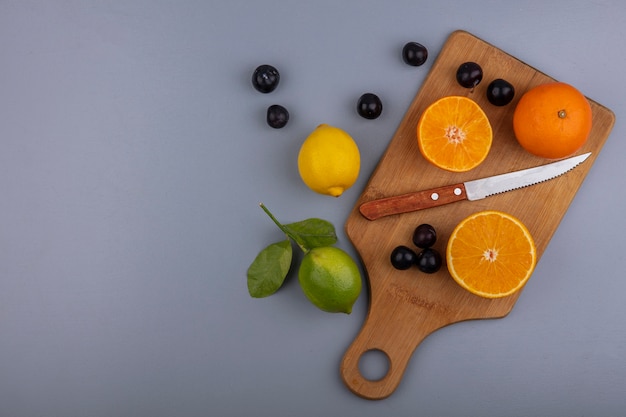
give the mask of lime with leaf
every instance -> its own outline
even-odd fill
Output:
[[[298,271],[298,277],[301,288],[308,299],[321,310],[329,312],[341,312],[349,314],[361,291],[362,281],[359,268],[349,254],[333,245],[338,241],[334,226],[328,221],[316,218],[312,218],[289,224],[281,224],[261,202],[260,206],[286,236],[286,239],[269,245],[258,254],[246,272],[249,295],[256,298],[266,297],[275,293],[283,284],[291,268],[293,258],[292,241],[303,251],[304,255]]]

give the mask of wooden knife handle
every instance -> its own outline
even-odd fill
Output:
[[[465,187],[462,182],[457,184],[449,185],[421,191],[369,201],[360,205],[359,210],[363,216],[369,220],[375,220],[382,217],[435,207],[467,199]]]

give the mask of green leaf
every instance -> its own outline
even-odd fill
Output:
[[[268,246],[259,253],[248,269],[247,274],[247,284],[249,293],[252,297],[257,298],[266,297],[275,293],[282,285],[287,275],[291,265],[292,259],[292,248],[290,240],[286,239],[287,240],[275,243]]]
[[[316,218],[312,218],[284,225],[285,232],[295,240],[305,251],[316,247],[329,246],[333,245],[337,242],[337,238],[334,226],[329,222],[325,220]]]
[[[312,218],[286,225],[280,223],[263,203],[258,204],[279,228],[305,252],[316,247],[333,245],[337,240],[334,226],[328,221],[316,218]]]

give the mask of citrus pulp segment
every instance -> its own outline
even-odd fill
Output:
[[[463,172],[473,169],[485,160],[491,148],[493,134],[491,125],[486,115],[477,103],[467,97],[457,96],[447,96],[436,101],[427,107],[420,117],[417,127],[417,138],[420,151],[426,160],[443,169],[454,172]]]
[[[493,210],[488,210],[475,213],[462,220],[453,231],[447,244],[446,259],[450,274],[459,285],[474,294],[488,298],[497,298],[511,295],[523,287],[533,272],[537,259],[536,247],[530,232],[520,220],[510,214]]]

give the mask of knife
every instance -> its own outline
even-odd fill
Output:
[[[540,166],[450,185],[369,201],[360,205],[359,210],[363,216],[369,220],[375,220],[382,217],[430,208],[464,200],[474,201],[498,194],[537,184],[560,176],[573,169],[587,159],[592,154],[590,152],[566,159]]]

